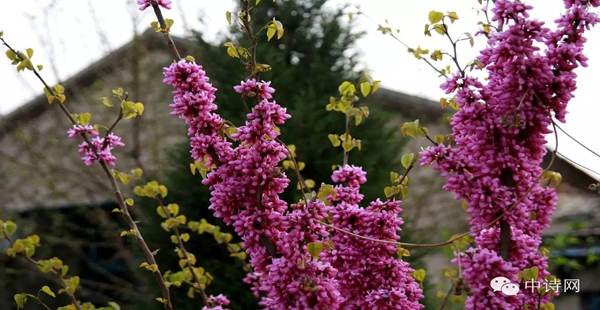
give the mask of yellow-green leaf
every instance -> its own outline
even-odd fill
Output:
[[[426,273],[427,272],[423,269],[417,269],[419,270],[415,270],[413,274],[413,277],[416,281],[421,282],[425,279]]]
[[[189,241],[190,237],[191,236],[187,233],[183,233],[185,234],[181,234],[181,240],[183,240],[185,242]]]
[[[144,105],[142,103],[138,102],[134,105],[136,111],[138,115],[142,115],[144,111]]]
[[[451,20],[451,22],[453,22],[458,19],[459,19],[457,13],[455,12],[450,12],[449,11],[448,16]]]
[[[226,18],[229,25],[231,25],[231,13],[232,12],[228,11],[226,13]]]
[[[156,209],[158,215],[162,217],[163,218],[168,218],[168,216],[163,207],[159,206]]]
[[[17,309],[21,309],[25,307],[24,306],[27,300],[27,296],[23,294],[15,294],[14,297],[14,299],[17,305]]]
[[[320,253],[323,251],[324,247],[323,243],[317,242],[311,242],[307,244],[307,249],[308,251],[314,259],[317,259],[318,258]]]
[[[270,41],[275,34],[276,34],[277,30],[275,25],[274,24],[270,24],[267,29],[267,31],[266,33],[268,41]]]
[[[56,296],[54,292],[52,292],[52,290],[47,286],[43,286],[42,289],[42,291],[48,295],[53,297],[56,298]]]
[[[405,199],[407,197],[409,189],[407,186],[402,186],[401,191],[402,199]]]
[[[53,88],[55,92],[55,93],[60,94],[64,93],[64,89],[65,90],[63,86],[59,84],[59,85],[54,86]]]
[[[333,134],[329,134],[328,137],[330,141],[334,147],[337,147],[341,145],[341,142],[338,135]]]
[[[434,137],[434,141],[439,144],[440,143],[441,143],[445,140],[445,136],[441,135],[435,135]]]
[[[68,273],[69,267],[67,265],[63,265],[61,268],[61,274],[63,277]]]
[[[385,187],[384,189],[384,193],[386,197],[386,198],[390,198],[391,197],[395,194],[394,191],[394,187]]]
[[[110,101],[110,98],[108,97],[102,97],[101,99],[100,97],[100,102],[104,105],[108,107],[113,107],[113,105]]]
[[[433,11],[433,10],[429,12],[428,17],[429,20],[431,24],[435,24],[439,22],[443,19],[444,15],[442,12]]]
[[[91,114],[89,113],[84,113],[79,116],[79,123],[82,125],[87,126],[89,123],[91,119]]]
[[[116,303],[114,302],[110,302],[106,303],[111,307],[114,309],[112,310],[121,310],[120,306]]]
[[[350,141],[346,141],[348,142],[343,142],[342,145],[343,149],[347,152],[351,151],[354,147],[354,143]]]
[[[16,58],[16,54],[11,50],[10,49],[6,51],[6,55],[10,60],[14,60]]]
[[[177,216],[179,212],[179,208],[180,209],[178,204],[173,203],[168,205],[167,208],[168,209],[170,214],[174,216]]]
[[[125,200],[126,204],[130,206],[133,206],[134,202],[135,201],[131,198],[129,198]]]
[[[408,168],[412,163],[414,159],[414,153],[410,153],[408,154],[404,154],[401,158],[401,163],[403,167],[408,169]]]
[[[371,90],[371,84],[368,82],[362,82],[360,85],[361,92],[364,97],[366,97],[370,94]]]

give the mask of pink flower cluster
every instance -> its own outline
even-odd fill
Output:
[[[363,199],[358,187],[366,181],[366,174],[358,167],[346,166],[333,173],[334,181],[347,183],[348,187],[336,186],[336,197],[330,197],[331,207],[320,201],[304,201],[290,206],[278,197],[289,184],[289,180],[280,169],[279,164],[289,153],[285,145],[276,140],[280,134],[275,127],[283,124],[291,116],[271,98],[275,91],[268,82],[244,81],[234,89],[248,98],[257,98],[257,103],[247,115],[247,121],[231,136],[239,143],[235,149],[220,131],[225,122],[214,112],[214,89],[200,66],[182,60],[164,69],[165,83],[175,86],[173,114],[182,117],[190,127],[190,132],[193,159],[201,159],[215,151],[217,168],[209,173],[203,183],[210,186],[211,195],[209,208],[228,225],[232,225],[242,239],[254,270],[244,281],[253,285],[254,294],[264,293],[260,304],[268,309],[349,309],[356,307],[374,309],[422,309],[418,301],[423,296],[418,284],[408,274],[413,271],[406,263],[394,258],[395,246],[338,234],[332,238],[322,221],[327,220],[329,214],[336,214],[336,223],[349,230],[374,238],[396,240],[402,222],[398,218],[400,201],[373,202],[366,210],[356,205]],[[310,243],[324,244],[332,240],[335,251],[324,250],[316,260],[307,249]],[[356,219],[349,223],[348,217]]]
[[[285,109],[267,99],[274,90],[270,92],[257,92],[262,99],[247,116],[248,120],[244,126],[239,127],[233,138],[239,140],[240,145],[221,159],[222,164],[202,182],[210,185],[212,195],[210,208],[215,211],[215,216],[222,218],[228,224],[234,226],[236,233],[242,237],[259,285],[259,290],[267,293],[260,304],[268,309],[315,309],[316,306],[336,310],[339,298],[334,282],[335,270],[319,261],[312,259],[305,246],[298,249],[298,245],[317,240],[318,235],[327,235],[322,227],[315,226],[315,222],[322,219],[326,216],[322,208],[314,207],[309,209],[299,205],[294,212],[286,214],[287,204],[278,197],[289,184],[289,179],[278,170],[279,162],[287,157],[288,152],[285,146],[276,140],[280,133],[274,127],[283,124],[286,119],[290,118]],[[265,247],[264,238],[272,241],[276,247],[277,257],[270,256]]]
[[[211,307],[205,306],[201,309],[203,310],[227,310],[229,309],[222,306],[226,306],[230,304],[230,301],[224,295],[220,294],[217,296],[212,296],[214,295],[209,296],[209,300],[211,304]]]
[[[152,4],[152,0],[137,0],[137,4],[141,6],[140,7],[139,10],[142,11],[151,6]],[[166,9],[171,9],[171,1],[169,0],[155,0],[157,3],[159,5]]]
[[[409,275],[415,271],[410,268],[409,264],[393,256],[398,251],[394,244],[384,243],[364,239],[339,232],[334,232],[330,240],[333,245],[332,251],[324,251],[321,255],[322,260],[329,263],[338,270],[337,278],[339,290],[343,300],[340,309],[394,309],[411,310],[424,308],[418,301],[424,297],[418,283]],[[333,204],[327,210],[331,215],[332,225],[361,236],[379,240],[395,241],[399,239],[398,233],[403,222],[399,216],[401,201],[391,200],[382,203],[378,198],[365,209],[357,205],[364,197],[359,193],[360,185],[366,182],[366,173],[359,167],[345,165],[334,172],[331,179],[335,182],[342,182],[347,184],[334,186],[335,194],[327,198]]]
[[[84,155],[81,159],[86,166],[91,166],[96,161],[101,161],[106,162],[110,167],[115,165],[116,158],[111,152],[114,147],[124,147],[124,143],[121,142],[121,138],[111,133],[104,138],[98,138],[99,133],[89,125],[84,126],[82,125],[74,125],[67,133],[69,138],[73,138],[83,132],[95,137],[91,139],[92,147],[86,142],[82,142],[79,146],[78,152]]]
[[[456,198],[465,200],[468,206],[469,220],[473,230],[485,227],[501,214],[516,204],[502,219],[511,226],[511,249],[508,262],[500,257],[500,229],[498,224],[474,234],[476,246],[460,257],[465,279],[474,293],[467,301],[467,309],[521,309],[526,305],[532,308],[553,298],[548,293],[539,299],[537,293],[523,289],[515,296],[508,296],[491,290],[490,282],[494,277],[503,276],[516,283],[518,271],[535,266],[539,268],[539,279],[547,277],[547,258],[540,253],[541,233],[548,226],[555,207],[556,195],[554,189],[541,187],[536,181],[542,172],[541,163],[546,152],[544,135],[552,132],[548,128],[552,121],[552,114],[563,123],[567,104],[576,88],[574,68],[586,65],[587,58],[582,54],[584,39],[583,31],[599,21],[597,15],[588,12],[588,3],[598,7],[600,1],[565,1],[568,11],[557,21],[558,29],[552,32],[540,21],[529,19],[528,11],[533,8],[518,1],[497,0],[493,18],[504,31],[492,34],[487,47],[478,58],[489,72],[486,86],[475,78],[455,75],[440,86],[448,93],[455,93],[455,99],[460,109],[451,120],[456,148],[440,144],[421,153],[421,165],[436,163],[435,169],[442,171],[447,180],[444,189],[455,192]],[[545,42],[546,49],[543,53],[536,43]]]
[[[189,128],[187,133],[191,137],[192,157],[201,162],[208,158],[207,167],[217,164],[218,158],[213,158],[213,154],[220,158],[232,152],[231,143],[227,142],[221,133],[224,123],[221,117],[213,112],[218,108],[214,103],[216,89],[210,84],[203,67],[183,59],[162,70],[165,76],[163,82],[177,88],[173,91],[174,101],[170,106],[173,110],[172,115],[176,115],[184,119]]]
[[[249,79],[251,80],[242,81],[240,86],[234,86],[234,90],[238,93],[240,93],[247,97],[252,98],[257,96],[257,94],[260,98],[267,99],[273,99],[271,94],[275,92],[274,88],[270,87],[270,81],[268,82],[262,81],[258,82],[254,79]]]

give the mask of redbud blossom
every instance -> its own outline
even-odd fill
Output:
[[[140,7],[139,10],[142,11],[151,6],[152,4],[152,0],[137,0],[137,4],[141,6]],[[171,1],[169,0],[156,0],[157,4],[160,6],[161,6],[166,9],[171,9]]]
[[[500,257],[500,222],[474,234],[476,247],[457,257],[453,262],[461,264],[464,278],[474,294],[467,299],[466,306],[467,310],[492,309],[521,309],[526,305],[537,310],[537,305],[547,303],[553,296],[549,292],[540,298],[537,291],[523,288],[515,297],[496,292],[489,286],[492,279],[501,275],[516,283],[518,271],[534,267],[539,268],[538,279],[548,277],[547,260],[539,250],[542,231],[548,227],[557,199],[554,189],[542,187],[537,181],[542,171],[541,164],[545,153],[546,135],[552,132],[548,128],[552,121],[552,114],[564,123],[567,104],[576,88],[574,68],[586,65],[587,58],[583,55],[583,31],[599,21],[597,15],[588,12],[588,2],[597,7],[600,1],[564,1],[569,10],[557,22],[557,30],[551,31],[541,22],[528,17],[532,7],[518,1],[498,0],[492,10],[493,19],[503,31],[491,34],[487,47],[478,58],[488,72],[486,85],[475,78],[455,74],[440,86],[449,94],[454,92],[456,104],[461,108],[451,119],[455,148],[440,144],[421,153],[421,166],[436,162],[435,168],[448,178],[444,189],[455,192],[456,198],[466,201],[471,229],[486,227],[500,215],[504,213],[502,220],[510,226],[510,253],[507,262]],[[539,41],[547,46],[542,52]]]
[[[229,309],[222,306],[226,306],[230,304],[229,298],[228,300],[224,295],[220,294],[217,296],[210,295],[208,299],[209,299],[211,306],[206,306],[202,307],[202,310],[227,310]]]
[[[110,166],[115,166],[116,157],[112,155],[111,150],[115,147],[124,147],[124,143],[121,142],[121,138],[111,133],[104,138],[97,137],[98,133],[89,126],[76,125],[68,131],[68,136],[71,138],[75,137],[78,133],[83,132],[89,133],[95,137],[91,139],[91,141],[93,148],[86,142],[82,142],[79,146],[78,152],[85,155],[81,158],[85,165],[90,166],[96,161],[101,161],[105,162]]]

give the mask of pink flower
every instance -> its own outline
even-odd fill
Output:
[[[115,147],[124,147],[124,143],[121,142],[121,138],[111,133],[104,138],[94,137],[91,141],[93,148],[86,142],[80,143],[78,152],[85,155],[81,158],[85,165],[90,166],[96,161],[101,161],[105,162],[110,166],[115,166],[116,157],[112,155],[111,150]]]
[[[151,6],[152,4],[152,0],[137,0],[137,4],[141,6],[140,7],[139,10],[142,11]],[[155,0],[157,3],[159,5],[166,9],[171,9],[171,1],[169,0]]]
[[[222,306],[226,306],[230,304],[230,301],[224,295],[220,294],[217,296],[210,295],[208,299],[211,304],[211,306],[209,307],[205,306],[201,309],[203,310],[225,310],[229,309]]]
[[[241,85],[234,86],[234,90],[238,93],[240,93],[247,97],[255,97],[257,94],[260,98],[267,99],[271,99],[272,95],[271,94],[275,92],[274,88],[270,87],[270,82],[266,82],[264,81],[258,82],[254,79],[243,81],[242,80]]]
[[[79,134],[80,133],[87,133],[93,136],[98,136],[99,134],[91,125],[87,125],[85,126],[78,124],[79,125],[75,125],[70,129],[69,129],[67,133],[69,138],[73,138]]]

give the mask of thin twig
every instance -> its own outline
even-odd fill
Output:
[[[122,214],[126,222],[135,236],[137,241],[145,256],[149,264],[156,264],[156,261],[153,256],[141,234],[135,222],[131,216],[129,210],[115,178],[110,168],[106,162],[101,160],[98,160],[110,183],[118,203],[122,211]],[[162,293],[166,310],[172,310],[171,300],[169,290],[159,269],[158,269],[153,273]],[[51,96],[58,97],[54,90],[48,86],[48,85],[35,68],[31,69],[38,79],[45,87]],[[78,124],[72,116],[70,112],[64,104],[59,102],[58,104],[60,108],[73,125]],[[98,151],[90,140],[85,132],[80,132],[80,135],[96,155]],[[4,39],[0,38],[4,44],[23,61],[21,55],[4,41]]]
[[[65,290],[68,286],[65,280],[62,275],[55,270],[51,268],[50,272],[54,275],[59,279],[60,279],[60,282]],[[69,294],[69,296],[73,304],[76,308],[77,310],[81,310],[81,308],[77,299],[74,295]],[[34,259],[25,255],[23,255],[26,260],[33,264],[37,267],[43,265]],[[14,241],[12,239],[8,234],[4,234],[4,237],[10,244],[12,246],[14,245]]]
[[[194,281],[193,286],[199,290],[203,303],[207,307],[211,306],[209,299],[205,292],[192,264],[191,264],[188,256],[188,252],[185,247],[182,240],[177,224],[172,228],[177,238],[178,242],[178,247],[182,252],[186,260],[186,264],[188,267],[192,275]],[[172,218],[171,214],[168,208],[164,206],[162,200],[158,197],[155,198],[159,205],[163,210],[168,219]]]
[[[395,241],[375,239],[375,238],[366,237],[356,234],[344,229],[336,227],[324,222],[320,222],[325,226],[344,233],[358,238],[375,242],[398,245],[405,247],[411,247],[426,248],[446,246],[461,238],[478,232],[493,226],[501,220],[506,214],[512,210],[527,197],[538,183],[544,173],[548,171],[552,166],[554,162],[558,148],[558,138],[556,130],[554,130],[556,147],[552,153],[552,156],[549,164],[535,180],[525,193],[521,196],[519,200],[513,204],[492,221],[488,224],[476,229],[456,235],[447,241],[438,243],[424,244],[407,243]],[[551,123],[555,124],[554,121]]]

